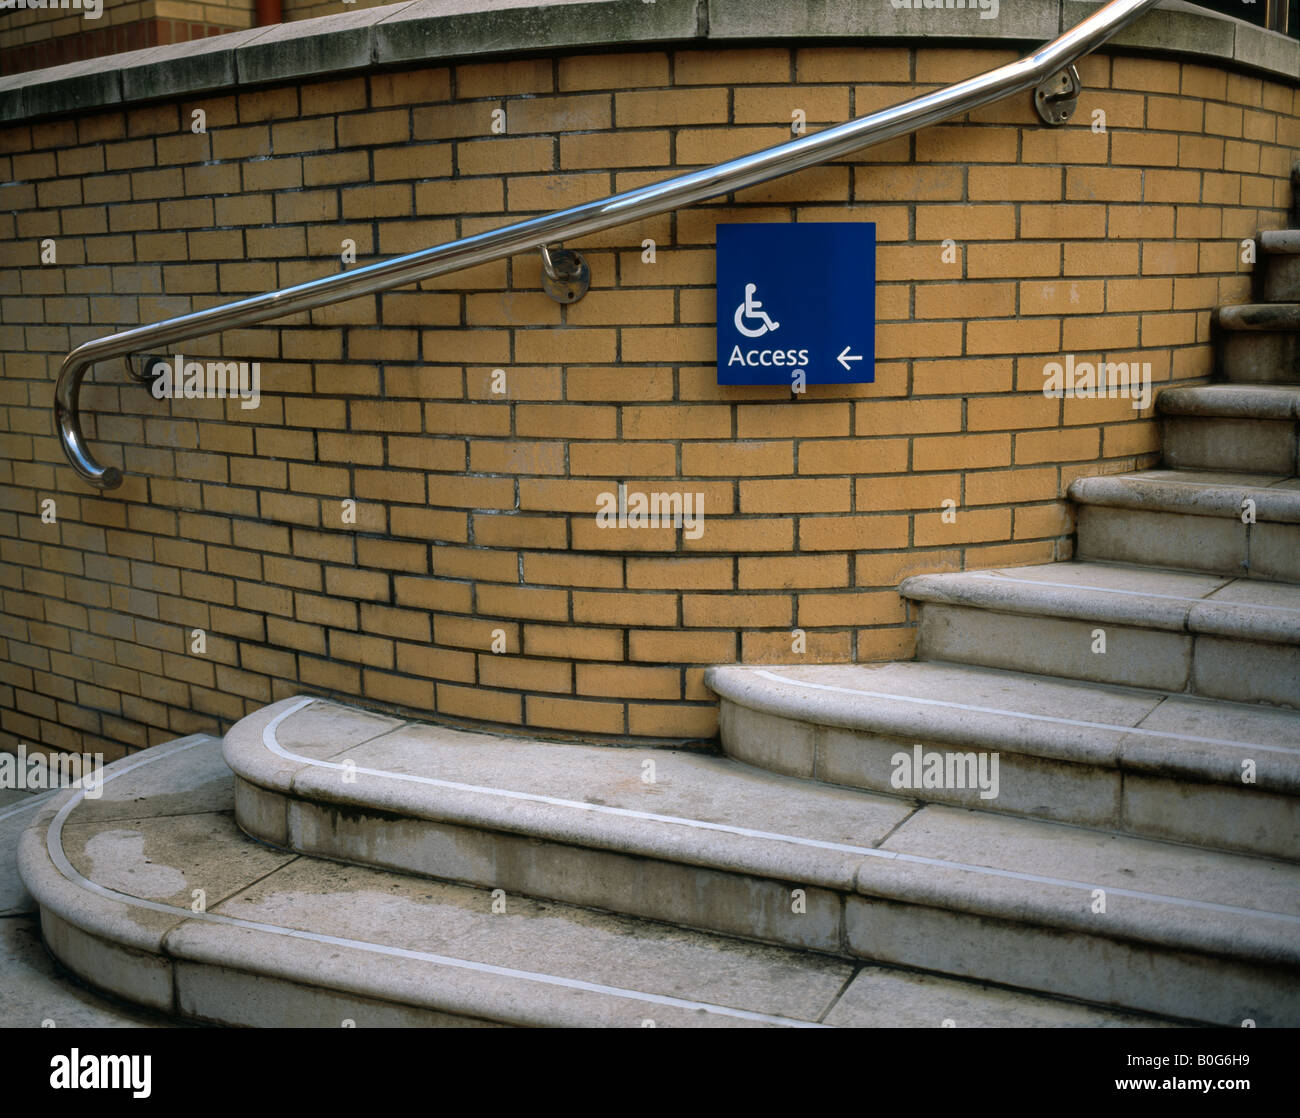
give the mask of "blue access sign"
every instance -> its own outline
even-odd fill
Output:
[[[717,230],[717,381],[725,385],[785,385],[874,382],[875,321],[875,224],[874,223],[788,223],[718,224]]]

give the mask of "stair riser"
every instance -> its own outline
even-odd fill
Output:
[[[753,710],[722,700],[721,739],[724,752],[740,761],[792,776],[935,803],[1107,829],[1140,836],[1296,860],[1300,857],[1300,798],[1261,791],[1257,785],[1195,784],[1170,776],[1124,771],[1114,764],[1082,764],[998,748],[998,795],[984,800],[977,789],[898,789],[891,783],[896,753],[910,755],[918,743],[928,752],[979,753],[982,747],[922,738],[903,739],[861,730],[819,725]]]
[[[486,1028],[511,1027],[505,1023],[337,992],[265,975],[216,966],[177,961],[175,978],[178,1013],[185,1018],[235,1027],[258,1028]]]
[[[1096,936],[862,896],[801,881],[796,874],[781,881],[451,825],[378,816],[297,801],[282,804],[293,848],[318,856],[366,863],[505,891],[507,899],[513,894],[551,899],[860,960],[890,959],[945,974],[951,967],[985,981],[1092,1000],[1089,991],[1106,991],[1106,1005],[1231,1026],[1250,1016],[1261,1025],[1300,1021],[1300,979],[1293,975],[1281,978],[1270,968],[1225,963],[1217,958],[1106,938],[1105,916],[1099,916]],[[791,912],[794,889],[805,890],[807,913]],[[932,931],[936,921],[955,937],[947,944]],[[908,951],[909,925],[914,925],[919,952]],[[1063,946],[1070,950],[1071,967],[1061,967]],[[971,943],[984,944],[971,962]],[[384,830],[397,831],[392,837],[375,839]]]
[[[923,659],[950,661],[1016,671],[1247,702],[1264,702],[1292,708],[1300,705],[1300,647],[1228,639],[1202,634],[1130,627],[1108,623],[1007,613],[938,603],[922,604],[918,629],[918,656]],[[1093,652],[1098,631],[1105,631],[1105,652]]]
[[[302,853],[535,897],[784,945],[842,955],[841,900],[836,892],[803,883],[796,885],[758,877],[443,822],[375,815],[352,809],[340,811],[329,805],[293,799],[237,781],[237,817],[241,827],[255,838]],[[792,913],[792,888],[805,888],[807,913]],[[287,829],[280,833],[274,825],[282,817]]]
[[[1297,428],[1294,422],[1247,418],[1171,416],[1164,419],[1162,446],[1165,467],[1176,468],[1225,470],[1291,475],[1297,471]]]
[[[98,937],[77,927],[42,907],[40,912],[42,937],[50,953],[76,976],[95,988],[138,1005],[170,1014],[175,1006],[171,964],[156,955]]]
[[[1300,340],[1288,333],[1260,331],[1224,331],[1219,349],[1219,368],[1223,377],[1231,381],[1245,383],[1300,383]]]
[[[1078,508],[1076,556],[1081,559],[1094,559],[1282,581],[1300,582],[1300,524],[1261,522],[1248,526],[1237,519],[1087,505]]]
[[[845,914],[851,950],[872,952],[882,959],[907,959],[910,966],[984,978],[1070,997],[1101,995],[1121,1004],[1196,1020],[1214,1019],[1225,1026],[1240,1027],[1247,1019],[1259,1027],[1295,1020],[1300,1013],[1300,980],[1293,971],[1235,964],[1196,955],[1170,952],[1073,932],[1056,932],[948,911],[853,897]],[[1104,929],[1106,914],[1097,914],[1098,927]]]
[[[1300,255],[1293,253],[1266,253],[1259,258],[1263,269],[1262,302],[1274,302],[1289,303],[1300,302]]]

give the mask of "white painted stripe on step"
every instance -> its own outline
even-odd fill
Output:
[[[830,842],[712,822],[529,793],[368,768],[346,763],[324,761],[292,753],[279,744],[276,731],[280,723],[316,699],[306,697],[271,719],[263,729],[263,744],[277,756],[316,767],[509,799],[540,803],[596,813],[677,825],[820,849],[839,851],[872,858],[960,871],[1046,885],[1084,890],[1090,894],[1098,888],[1110,895],[1259,918],[1277,919],[1289,923],[1300,924],[1300,916],[1195,900],[976,865],[860,846]]]
[[[1024,585],[1032,585],[1146,598],[1264,610],[1270,610],[1300,615],[1300,609],[1293,607],[1230,601],[1208,597],[1193,597],[1105,587],[1032,579],[1026,579],[986,572],[971,572],[967,577],[995,582],[1011,582]],[[1212,593],[1226,588],[1222,586],[1217,588]]]
[[[72,811],[80,804],[84,794],[80,789],[57,813],[47,832],[47,851],[63,877],[84,889],[106,899],[193,921],[249,929],[287,937],[458,969],[627,999],[632,1001],[787,1027],[820,1029],[831,1027],[812,1022],[557,976],[376,943],[334,936],[213,913],[195,913],[189,908],[136,897],[103,886],[83,876],[70,862],[62,845],[62,827]],[[105,777],[104,784],[139,767],[173,755],[203,743],[204,738],[179,744],[176,748],[159,747],[149,750],[137,761]],[[306,704],[300,702],[288,714]]]
[[[925,706],[955,709],[1084,728],[1119,732],[1179,741],[1226,746],[1234,748],[1296,755],[1297,749],[1285,746],[1275,746],[1149,729],[1139,727],[1072,719],[942,700],[817,683],[785,677],[766,670],[755,669],[754,674],[773,681],[808,689],[847,694]]]

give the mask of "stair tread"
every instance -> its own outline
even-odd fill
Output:
[[[910,801],[780,776],[710,756],[680,751],[656,752],[657,783],[640,780],[645,751],[611,751],[607,747],[533,742],[473,735],[419,722],[317,758],[283,748],[277,729],[308,709],[319,723],[335,704],[302,698],[282,701],[240,721],[226,737],[225,758],[240,778],[305,799],[497,830],[876,896],[1097,933],[1086,904],[1094,887],[1123,893],[1101,933],[1273,961],[1300,957],[1300,866],[1266,858],[1228,854],[1081,828],[931,805],[915,810]],[[1140,720],[1132,699],[1111,688],[1113,709],[1129,704],[1131,721]],[[728,668],[730,678],[759,669]],[[1292,750],[1269,755],[1294,760]]]
[[[1157,399],[1158,409],[1165,415],[1288,420],[1300,417],[1300,385],[1271,384],[1227,383],[1170,388],[1161,392]]]
[[[900,585],[900,594],[911,599],[1041,616],[1059,617],[1300,645],[1300,584],[1103,562],[1073,561],[1019,567],[911,576]]]
[[[63,794],[25,835],[20,859],[25,879],[46,912],[98,938],[99,952],[117,946],[180,966],[177,991],[141,991],[141,997],[172,996],[188,1015],[242,1023],[304,1023],[277,1017],[268,979],[311,988],[323,999],[322,1017],[335,1011],[360,1025],[388,1023],[404,1009],[516,1025],[702,1025],[706,1026],[939,1024],[960,1006],[965,1024],[1126,1025],[1151,1023],[1151,1019],[971,982],[848,961],[554,903],[508,897],[505,913],[493,913],[491,891],[275,851],[242,835],[232,818],[233,782],[216,741],[196,736],[108,766],[102,799],[87,802],[78,791]],[[192,911],[192,888],[199,883],[209,892],[206,912]],[[131,965],[113,971],[129,977]]]
[[[1076,479],[1069,487],[1069,497],[1080,504],[1212,517],[1240,518],[1243,500],[1254,500],[1256,520],[1300,524],[1300,480],[1294,476],[1213,470],[1156,469],[1123,474],[1093,476]]]

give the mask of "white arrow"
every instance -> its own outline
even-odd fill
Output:
[[[850,346],[846,345],[843,350],[838,356],[837,359],[846,370],[851,370],[850,362],[863,360],[862,355],[849,355]]]

